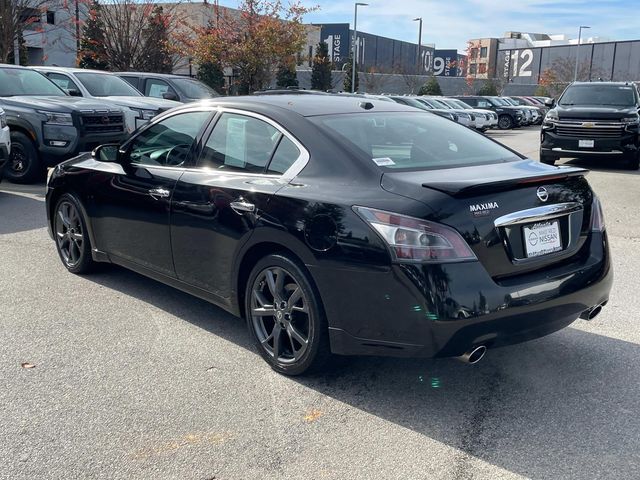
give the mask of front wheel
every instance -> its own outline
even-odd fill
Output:
[[[546,154],[540,153],[540,162],[544,164],[550,165],[554,166],[557,159],[557,158]]]
[[[501,115],[499,118],[498,123],[498,127],[503,130],[505,130],[513,128],[514,123],[512,118],[508,115]]]
[[[92,270],[95,264],[91,255],[91,248],[85,220],[81,212],[78,200],[73,196],[69,194],[64,194],[59,200],[55,208],[54,215],[53,229],[58,253],[64,265],[70,272],[78,274],[87,273]]]
[[[10,133],[11,141],[11,152],[4,172],[7,179],[15,183],[32,183],[38,180],[39,176],[43,173],[43,170],[36,147],[28,136],[21,132],[15,132]]]
[[[298,375],[324,369],[331,359],[326,318],[318,295],[309,275],[303,267],[287,256],[280,254],[274,254],[261,259],[252,270],[246,286],[245,307],[248,328],[261,355],[277,372],[288,375]]]

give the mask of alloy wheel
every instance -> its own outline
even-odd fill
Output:
[[[261,271],[257,276],[251,289],[251,322],[258,339],[267,353],[279,363],[288,364],[296,362],[302,358],[309,346],[309,338],[312,327],[313,318],[310,312],[309,303],[301,286],[291,273],[280,267],[270,267]]]
[[[56,239],[59,250],[65,265],[72,267],[76,266],[82,259],[85,238],[80,215],[75,205],[68,201],[64,201],[59,204],[56,214],[56,220],[55,224],[56,232]]]
[[[29,159],[23,147],[18,143],[13,143],[11,150],[11,153],[8,168],[10,168],[14,176],[18,177],[23,176],[28,168],[29,163]]]

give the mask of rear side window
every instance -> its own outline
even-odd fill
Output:
[[[204,168],[228,171],[236,171],[250,173],[264,173],[267,166],[281,137],[281,133],[271,125],[259,119],[243,115],[228,113],[223,113],[214,128],[206,142],[199,165]]]
[[[311,120],[344,144],[356,148],[366,159],[385,169],[400,170],[419,170],[458,167],[517,160],[521,158],[498,144],[467,128],[432,114],[417,112],[382,112],[313,117]]]
[[[268,173],[273,174],[282,174],[286,172],[300,156],[301,153],[297,146],[290,140],[287,137],[283,136],[273,156],[268,168]]]

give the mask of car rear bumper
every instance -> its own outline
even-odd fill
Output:
[[[581,260],[568,265],[499,282],[491,278],[479,262],[435,265],[394,265],[386,270],[349,270],[308,266],[320,291],[329,323],[332,352],[339,354],[436,357],[461,355],[477,344],[492,347],[516,343],[543,336],[565,327],[591,307],[608,301],[613,279],[613,272],[610,264],[606,234],[594,233],[587,251]]]

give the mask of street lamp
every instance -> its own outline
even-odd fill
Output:
[[[579,56],[581,41],[581,33],[583,29],[589,29],[592,27],[588,26],[582,26],[582,24],[579,28],[579,34],[577,48],[576,57],[576,61],[574,75],[574,83],[577,79],[579,57]]]
[[[423,21],[422,17],[417,17],[419,18],[414,18],[413,21],[418,21],[419,23],[418,47],[417,54],[417,58],[416,62],[418,65],[418,74],[422,73],[421,72],[420,57],[421,59],[421,47]]]
[[[351,93],[355,93],[355,84],[357,56],[357,15],[359,6],[367,6],[370,4],[357,2],[355,3],[354,24],[354,38],[352,52],[352,66],[351,89]]]

